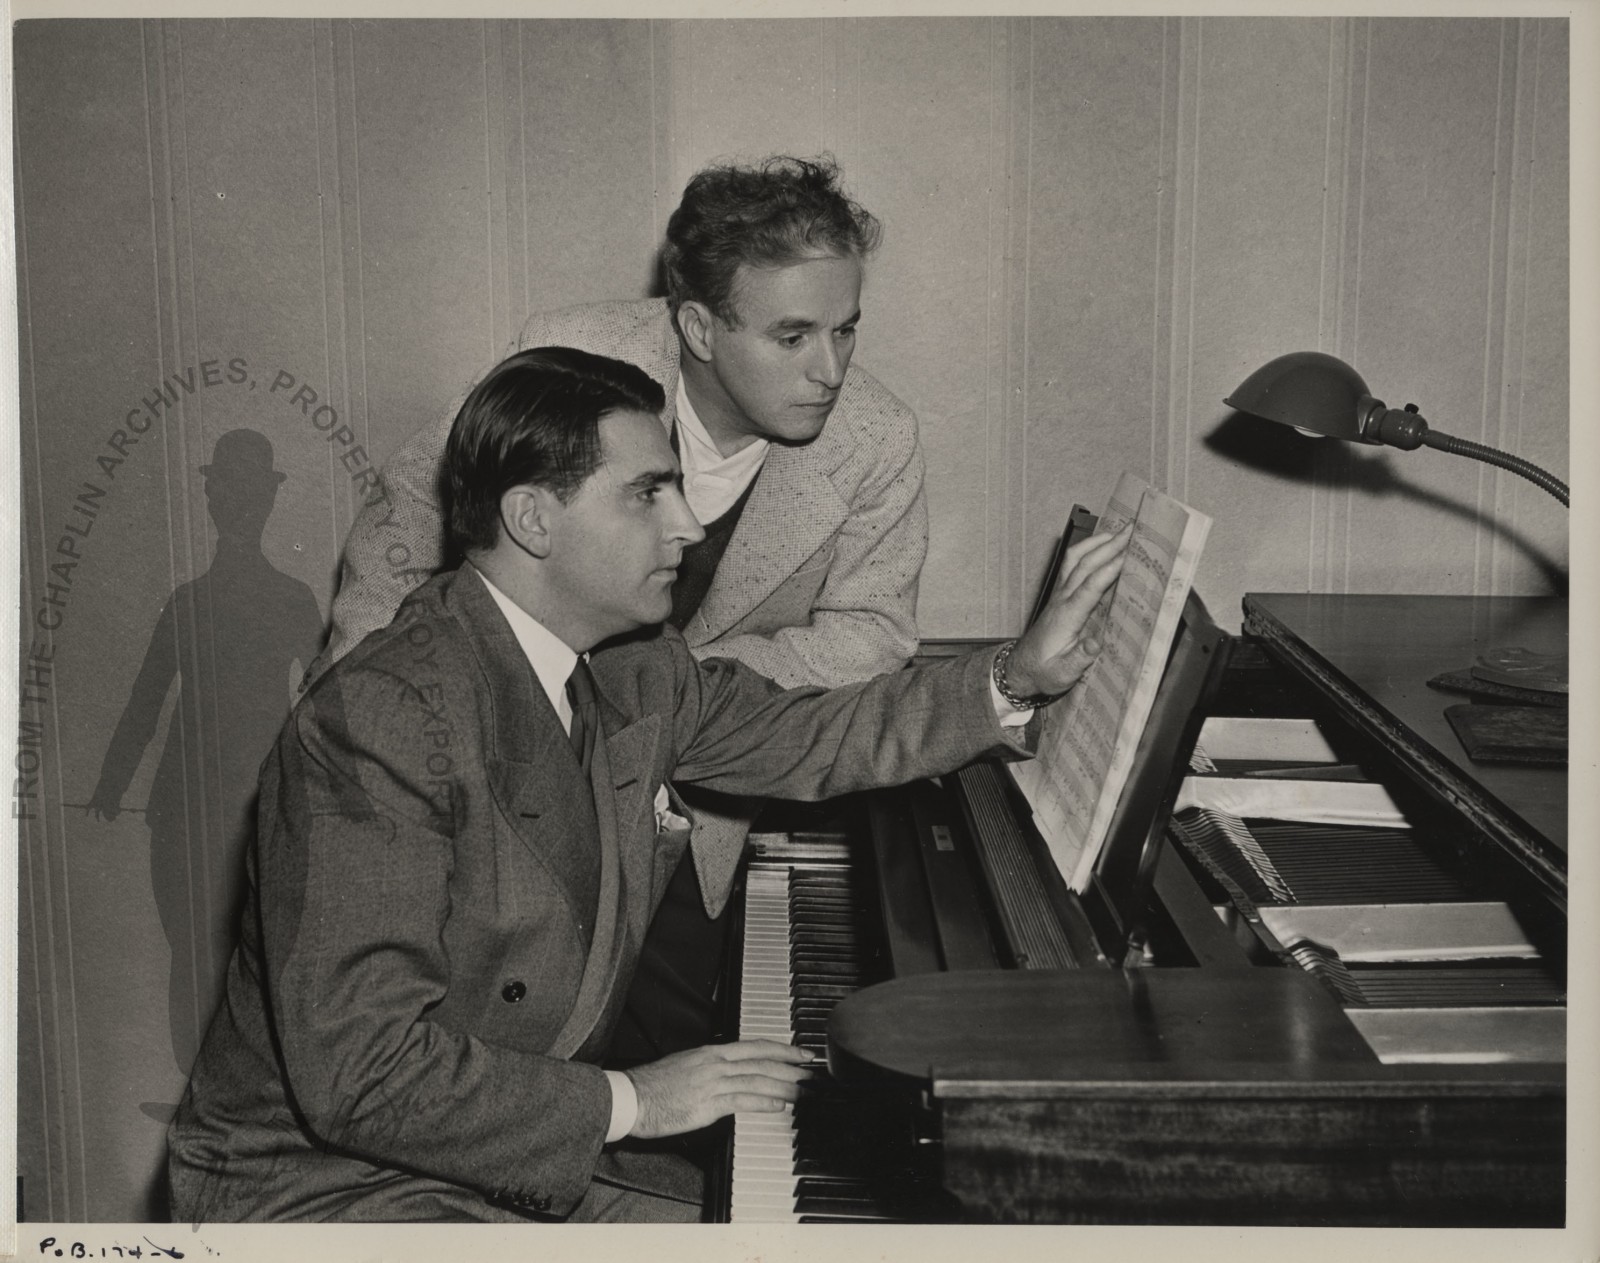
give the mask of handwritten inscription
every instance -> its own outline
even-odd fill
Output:
[[[125,1245],[119,1242],[107,1245],[99,1245],[82,1241],[60,1242],[52,1235],[39,1240],[38,1256],[81,1259],[90,1258],[161,1258],[182,1259],[186,1254],[174,1246],[157,1245],[147,1237],[142,1238],[142,1244]]]

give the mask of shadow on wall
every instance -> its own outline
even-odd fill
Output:
[[[1298,484],[1316,484],[1325,489],[1349,489],[1374,497],[1400,496],[1477,524],[1483,516],[1474,504],[1413,483],[1395,472],[1393,460],[1375,449],[1368,455],[1359,445],[1335,439],[1310,438],[1290,428],[1232,412],[1204,439],[1205,447],[1232,462]],[[1569,573],[1566,565],[1540,547],[1525,534],[1490,518],[1486,525],[1531,561],[1555,595],[1568,595]],[[1458,461],[1465,469],[1473,462]]]
[[[322,640],[324,623],[308,586],[274,568],[261,551],[261,539],[285,473],[275,470],[272,443],[256,430],[236,429],[219,436],[210,464],[200,466],[210,516],[219,534],[209,570],[173,591],[156,622],[144,659],[106,753],[88,811],[103,820],[114,820],[154,733],[175,676],[179,692],[146,807],[142,809],[150,835],[152,889],[171,956],[167,1005],[173,1058],[186,1078],[219,998],[236,934],[243,893],[243,855],[254,826],[257,770],[288,714],[291,664],[309,665]],[[154,1104],[146,1112],[171,1110]]]

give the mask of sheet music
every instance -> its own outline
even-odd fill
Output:
[[[1046,711],[1037,758],[1010,768],[1031,806],[1037,825],[1069,887],[1080,894],[1086,887],[1104,841],[1158,689],[1165,664],[1211,520],[1125,472],[1100,519],[1100,530],[1115,532],[1130,520],[1136,522],[1123,570],[1105,608],[1101,654],[1073,691]]]

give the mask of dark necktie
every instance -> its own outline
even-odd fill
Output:
[[[596,698],[593,678],[586,660],[579,656],[566,685],[566,694],[572,709],[572,720],[569,732],[569,738],[586,778],[590,770],[597,727]]]

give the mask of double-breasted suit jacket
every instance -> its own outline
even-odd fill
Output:
[[[773,445],[700,608],[683,632],[696,656],[733,657],[786,687],[808,684],[834,686],[901,667],[915,649],[917,583],[928,545],[922,457],[914,413],[869,374],[852,364],[821,436],[806,445]],[[391,618],[407,591],[446,562],[438,471],[459,399],[443,417],[417,431],[383,468],[383,494],[363,507],[347,539],[325,663],[337,658]],[[633,363],[662,384],[667,402],[661,421],[670,428],[675,421],[680,345],[664,299],[579,306],[533,316],[520,334],[519,348],[562,344]],[[707,910],[718,911],[740,854],[746,826],[735,810],[724,814],[705,807],[693,843]]]
[[[560,1216],[572,1210],[596,1173],[648,1189],[653,1173],[625,1171],[604,1144],[611,1090],[598,1066],[647,924],[688,839],[684,830],[657,831],[654,797],[673,778],[734,793],[813,799],[946,771],[987,752],[1020,750],[1019,735],[999,727],[988,692],[988,654],[832,690],[786,691],[731,660],[696,661],[675,631],[659,631],[593,653],[600,724],[588,787],[556,714],[482,579],[466,567],[434,579],[409,597],[396,620],[319,680],[296,709],[262,771],[260,821],[241,945],[230,966],[225,1003],[208,1035],[171,1133],[173,1208],[184,1219],[513,1219],[519,1207]]]

